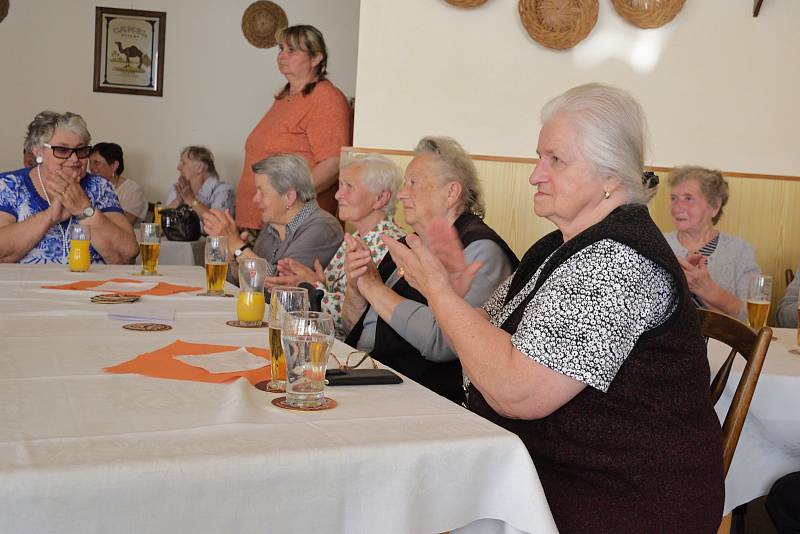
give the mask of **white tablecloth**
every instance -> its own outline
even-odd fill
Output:
[[[180,339],[188,342],[266,346],[266,330],[237,329],[223,324],[235,316],[235,299],[199,297],[193,293],[164,297],[142,297],[141,303],[175,308],[173,329],[166,332],[132,332],[106,317],[115,306],[89,304],[90,292],[46,290],[39,286],[81,279],[105,279],[136,271],[132,266],[93,266],[89,273],[69,273],[63,266],[0,266],[0,532],[126,532],[425,533],[442,532],[466,525],[469,532],[557,532],[528,452],[517,437],[407,379],[402,385],[329,388],[327,393],[339,402],[337,409],[313,413],[286,412],[269,404],[274,395],[257,390],[243,379],[227,384],[213,384],[104,373],[101,368],[117,364]],[[201,268],[160,266],[161,281],[202,286],[205,279]],[[334,351],[347,352],[346,346],[337,345]]]
[[[734,507],[766,494],[774,481],[784,474],[800,470],[800,356],[788,352],[797,346],[796,329],[773,329],[777,339],[772,341],[726,480],[725,514],[730,512]],[[744,365],[744,360],[739,358],[730,375],[726,388],[716,407],[720,420],[724,420]],[[728,348],[720,343],[710,340],[708,354],[713,374],[719,368],[729,352]]]

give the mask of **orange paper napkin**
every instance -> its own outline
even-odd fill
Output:
[[[128,291],[120,292],[121,294],[137,296],[146,295],[155,295],[162,296],[185,292],[190,292],[202,289],[196,286],[187,286],[172,284],[164,282],[158,282],[155,287],[141,291]],[[109,282],[124,283],[145,283],[140,280],[136,280],[121,278],[115,278],[107,280],[85,280],[61,285],[41,286],[42,288],[66,290],[92,290],[96,287]]]
[[[152,352],[142,354],[130,360],[114,366],[105,368],[104,372],[122,374],[130,373],[160,378],[218,383],[228,382],[243,377],[254,385],[259,382],[270,379],[269,356],[269,350],[253,347],[245,347],[247,351],[254,355],[265,359],[265,367],[250,370],[224,373],[211,373],[204,369],[187,364],[174,357],[181,355],[210,355],[237,349],[237,346],[198,344],[177,340],[171,344]]]

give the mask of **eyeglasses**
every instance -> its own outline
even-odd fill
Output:
[[[47,143],[43,143],[43,146],[51,149],[55,158],[67,160],[74,154],[80,159],[84,159],[89,157],[92,151],[93,147],[90,145],[74,148],[61,146],[54,146]]]
[[[348,354],[344,364],[339,359],[335,354],[331,353],[331,355],[337,363],[340,369],[344,371],[357,368],[369,357],[373,369],[378,369],[377,363],[366,353],[362,351],[353,351]],[[352,365],[350,365],[351,358],[358,361]]]

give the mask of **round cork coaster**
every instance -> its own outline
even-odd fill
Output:
[[[230,320],[225,322],[227,325],[240,328],[264,328],[268,326],[268,323],[263,321],[259,325],[245,324],[244,322],[237,320]]]
[[[140,300],[140,297],[135,295],[127,295],[119,293],[107,293],[105,294],[100,294],[92,296],[89,300],[93,303],[100,304],[109,304],[132,303]]]
[[[123,328],[128,330],[154,332],[171,330],[172,326],[164,324],[156,323],[132,323],[123,325]]]
[[[324,399],[323,404],[317,407],[306,408],[293,406],[286,403],[286,397],[282,396],[272,400],[271,403],[279,408],[297,411],[320,411],[332,409],[337,406],[337,402],[333,399],[326,397]]]

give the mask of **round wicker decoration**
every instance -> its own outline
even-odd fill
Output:
[[[470,8],[479,6],[485,3],[488,0],[444,0],[448,3],[454,6],[464,8]]]
[[[685,0],[611,0],[614,7],[617,12],[623,19],[640,28],[648,29],[660,27],[672,21],[684,5]]]
[[[242,18],[242,30],[245,37],[253,46],[260,48],[271,48],[277,44],[275,36],[278,30],[288,26],[288,20],[286,15],[282,8],[273,2],[266,0],[258,0],[250,5],[245,11]]]
[[[9,0],[0,0],[0,22],[7,16],[9,9]]]
[[[569,49],[587,37],[596,23],[599,9],[598,0],[519,0],[518,8],[521,20],[529,34],[534,40],[551,49]]]

